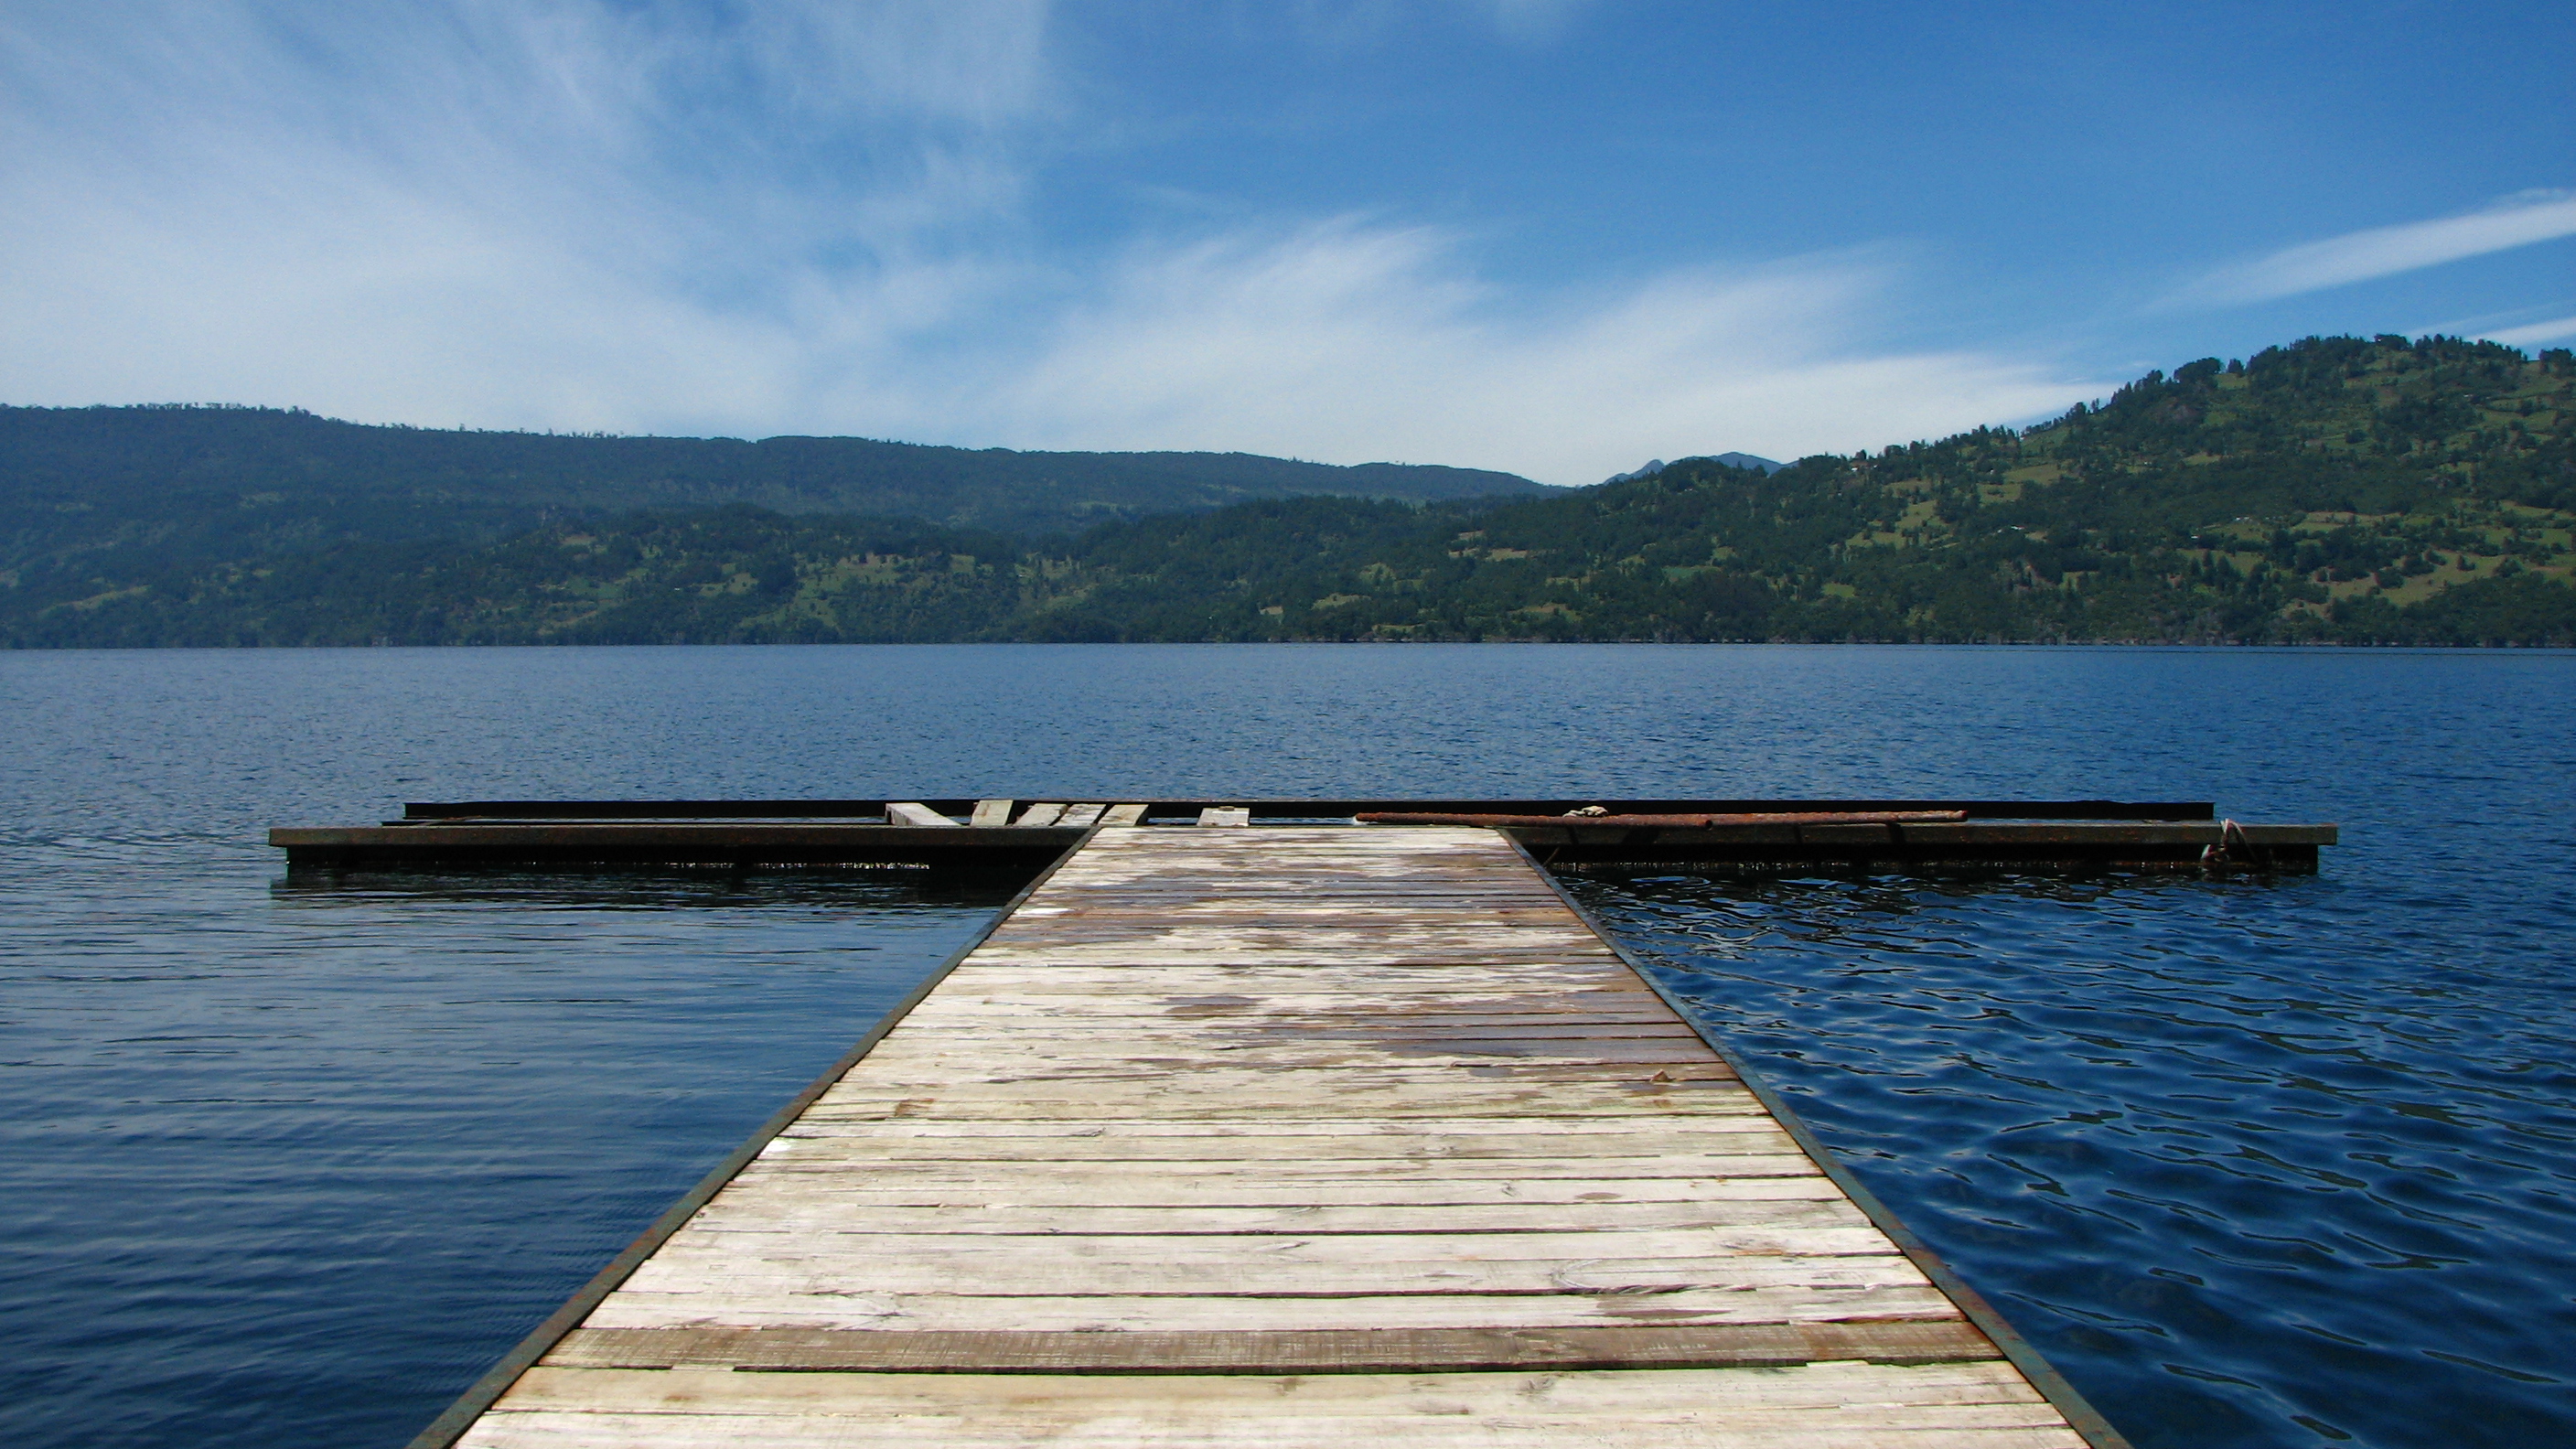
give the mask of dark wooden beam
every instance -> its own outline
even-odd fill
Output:
[[[1148,819],[1195,817],[1206,807],[1246,808],[1254,820],[1337,820],[1370,811],[1459,814],[1560,814],[1595,806],[1620,814],[1930,811],[1963,810],[1971,820],[2088,820],[2203,821],[2217,818],[2211,802],[2130,802],[2097,800],[1630,799],[1598,796],[1554,799],[1354,799],[1321,800],[1169,799],[1148,801]],[[882,819],[885,800],[612,800],[566,801],[488,800],[406,804],[406,822],[482,819],[503,820]],[[976,799],[907,797],[945,815],[968,817]],[[1136,795],[1094,791],[1081,795],[1020,795],[1016,800],[1139,799]]]

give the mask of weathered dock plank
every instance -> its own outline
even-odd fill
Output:
[[[2079,1446],[2117,1442],[2042,1369],[2053,1400],[1893,1236],[1500,834],[1470,828],[1225,827],[1098,830],[904,1018],[647,1256],[463,1431],[464,1446],[774,1444],[1331,1446],[1401,1440],[1428,1446]]]
[[[527,1404],[476,1442],[500,1446],[617,1445],[880,1446],[1015,1449],[1040,1444],[1101,1448],[1273,1449],[1406,1443],[1432,1449],[1646,1445],[1679,1449],[1813,1449],[1826,1445],[1912,1449],[2069,1449],[2082,1443],[2026,1384],[1988,1366],[1833,1363],[1784,1368],[1523,1373],[1236,1375],[984,1375],[537,1368],[516,1392]]]

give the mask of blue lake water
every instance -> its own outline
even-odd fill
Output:
[[[1479,645],[0,653],[0,1280],[0,1443],[50,1445],[397,1446],[981,924],[1006,888],[861,877],[391,877],[324,891],[286,884],[265,826],[368,822],[417,799],[635,796],[2100,796],[2215,800],[2239,818],[2342,822],[2322,875],[2276,881],[1586,881],[1578,888],[1679,994],[2140,1446],[2576,1443],[2576,656],[2556,653]]]

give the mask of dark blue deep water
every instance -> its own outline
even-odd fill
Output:
[[[1719,647],[990,647],[0,653],[0,1441],[13,1445],[396,1446],[985,920],[1008,886],[879,876],[383,878],[337,890],[286,883],[264,827],[373,821],[412,799],[521,796],[1776,795],[2207,797],[2240,818],[2342,822],[2323,875],[2277,881],[1586,881],[1582,893],[1935,1246],[2141,1446],[2576,1444],[2576,655],[2535,653]]]

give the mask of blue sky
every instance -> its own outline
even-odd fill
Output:
[[[2562,4],[1775,5],[1604,0],[1126,0],[1122,3],[551,0],[342,3],[16,0],[0,30],[0,399],[24,403],[236,400],[423,425],[706,434],[843,433],[978,446],[1235,449],[1338,461],[1450,462],[1581,484],[1655,457],[1737,449],[1788,458],[2049,415],[2146,370],[2325,332],[2468,332],[2532,347],[2576,341],[2576,36]]]

